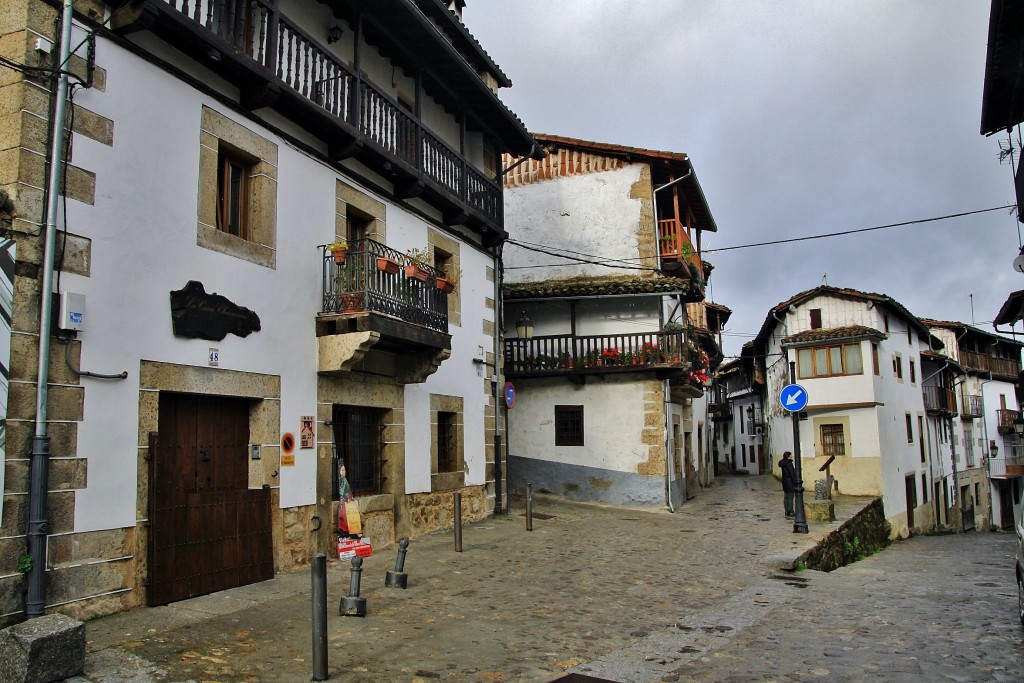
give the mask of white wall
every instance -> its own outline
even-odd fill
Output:
[[[504,203],[507,230],[515,240],[543,244],[556,244],[561,248],[595,256],[623,259],[636,258],[639,254],[636,238],[640,217],[640,200],[630,198],[630,190],[640,177],[642,164],[632,164],[618,170],[563,177],[506,189]],[[506,281],[511,282],[543,280],[583,275],[622,275],[636,272],[584,264],[549,267],[506,270]],[[508,245],[504,252],[506,268],[549,264],[555,259],[548,255]]]
[[[315,314],[320,310],[321,276],[320,245],[332,239],[335,229],[337,172],[165,73],[101,39],[97,59],[107,70],[107,91],[83,90],[76,94],[76,104],[114,121],[112,148],[76,135],[73,163],[96,173],[95,206],[68,201],[68,230],[92,239],[91,278],[62,274],[61,289],[87,295],[87,323],[82,338],[82,368],[97,373],[129,372],[127,381],[81,380],[85,390],[85,418],[78,430],[79,455],[89,459],[89,486],[77,493],[75,530],[82,531],[135,525],[136,518],[139,370],[141,360],[206,367],[209,347],[220,348],[220,369],[281,375],[281,431],[298,431],[299,416],[317,413]],[[201,107],[205,104],[278,145],[276,268],[272,269],[196,246]],[[483,418],[485,401],[479,369],[471,363],[479,344],[491,351],[491,341],[483,335],[481,320],[494,318],[483,302],[493,295],[493,285],[485,280],[488,257],[462,242],[462,329],[453,326],[453,355],[425,385],[407,387],[407,421],[416,418],[411,443],[423,443],[422,429],[430,429],[423,412],[430,392],[465,395],[467,483],[484,482]],[[173,337],[168,294],[191,279],[260,315],[262,329],[243,339],[231,334],[218,343]],[[280,468],[281,506],[288,507],[315,502],[316,450],[297,450],[295,467]],[[400,250],[427,244],[427,226],[421,218],[388,204],[386,218],[389,244]],[[429,490],[429,457],[411,448],[407,468],[410,490]]]

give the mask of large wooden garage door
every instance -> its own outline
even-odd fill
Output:
[[[151,444],[150,484],[149,605],[158,605],[273,578],[270,489],[248,489],[248,447],[249,403],[243,399],[194,395],[161,393],[159,404],[159,431]]]

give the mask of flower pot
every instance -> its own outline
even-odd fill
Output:
[[[436,287],[444,293],[448,294],[454,291],[455,285],[447,279],[439,276],[436,280]]]
[[[392,275],[398,273],[400,265],[395,261],[386,257],[376,257],[376,265],[379,270]]]
[[[425,283],[430,276],[429,272],[418,265],[414,264],[409,264],[404,266],[406,278],[415,279]]]
[[[347,248],[338,248],[330,250],[335,262],[338,264],[342,264],[345,262],[347,254]]]

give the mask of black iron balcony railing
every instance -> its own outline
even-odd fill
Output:
[[[396,101],[352,70],[334,54],[279,11],[277,0],[162,0],[186,19],[210,31],[236,52],[249,57],[295,92],[353,127],[369,141],[481,214],[495,225],[502,224],[502,189],[499,182],[489,179],[470,165],[462,155],[429,130]]]
[[[443,278],[444,273],[419,260],[413,259],[385,245],[370,239],[352,241],[341,264],[326,247],[321,247],[323,255],[323,293],[322,314],[369,312],[384,314],[443,333],[448,333],[447,294],[438,284],[438,278]]]
[[[927,411],[943,413],[949,415],[957,415],[957,405],[953,390],[946,387],[927,385],[922,388],[924,401],[924,405]]]
[[[504,344],[505,371],[508,376],[539,376],[583,372],[634,371],[652,368],[676,368],[696,372],[700,385],[707,381],[707,368],[694,361],[694,349],[687,341],[682,331],[600,335],[587,336],[557,335],[537,336],[529,340],[508,339]]]

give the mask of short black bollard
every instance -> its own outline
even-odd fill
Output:
[[[328,679],[327,619],[326,557],[322,554],[317,554],[312,558],[311,569],[312,616],[313,681],[324,681]]]
[[[354,557],[351,562],[351,566],[352,564],[349,596],[343,597],[340,604],[339,612],[341,616],[352,616],[365,617],[367,613],[367,608],[366,599],[359,596],[361,575],[363,558],[359,557]]]
[[[402,538],[399,542],[399,547],[394,570],[389,570],[386,572],[385,587],[406,589],[408,576],[404,571],[404,565],[409,542],[408,538]]]
[[[526,487],[526,531],[533,531],[533,521],[532,498],[532,484],[527,482]]]
[[[454,525],[455,547],[455,552],[462,552],[462,515],[461,508],[462,497],[460,492],[454,493],[454,501],[453,505],[454,511]]]

